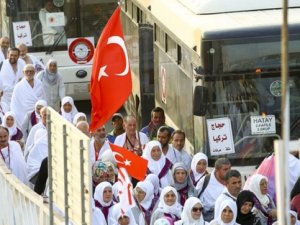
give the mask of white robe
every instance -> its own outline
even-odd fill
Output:
[[[3,61],[3,64],[0,72],[1,82],[2,80],[4,90],[3,91],[3,95],[1,99],[1,101],[5,102],[9,107],[10,105],[11,99],[14,88],[17,83],[22,79],[23,75],[23,69],[25,65],[25,63],[23,60],[19,59],[18,58],[17,65],[17,72],[15,73],[8,59],[7,59]]]
[[[90,153],[91,165],[92,165],[97,161],[101,160],[103,153],[107,151],[108,150],[112,151],[110,149],[109,143],[106,139],[102,147],[101,147],[97,160],[96,158],[94,144],[95,140],[93,138],[90,142]]]
[[[5,60],[5,57],[1,48],[0,49],[0,63]]]
[[[29,155],[28,154],[27,165],[27,177],[28,181],[39,172],[42,161],[47,157],[48,157],[48,141],[47,136],[43,135],[45,136],[38,138],[35,143]],[[47,135],[46,131],[45,134]]]
[[[15,112],[18,127],[21,127],[24,119],[24,115],[29,111],[33,111],[35,108],[35,103],[39,100],[45,100],[45,93],[42,84],[38,79],[34,78],[34,85],[32,88],[31,86],[25,78],[23,78],[15,87],[12,97],[11,102],[11,111]]]
[[[211,172],[211,176],[208,184],[207,187],[200,197],[200,200],[203,204],[205,211],[209,211],[210,209],[214,208],[216,199],[222,194],[225,188],[225,185],[222,184],[216,179],[215,174],[215,169]],[[197,184],[196,189],[198,192],[199,193],[202,189],[203,184],[204,182],[205,176],[200,179],[200,180]]]
[[[27,178],[26,180],[27,175],[26,170],[26,165],[20,145],[17,142],[13,141],[9,141],[9,156],[8,154],[8,147],[1,149],[3,155],[5,159],[5,162],[7,166],[16,177],[22,182],[26,184],[27,184]],[[1,155],[0,158],[2,159]]]
[[[34,144],[34,137],[36,132],[40,129],[45,129],[46,131],[46,129],[45,125],[41,122],[38,123],[32,127],[32,128],[29,133],[25,146],[24,151],[24,155],[26,161],[27,159],[27,158]]]
[[[125,143],[126,139],[126,133],[124,133],[116,137],[114,144],[118,146],[123,147]],[[140,142],[142,146],[142,148],[143,150],[145,146],[149,141],[148,137],[143,133],[141,132],[139,132]],[[136,134],[136,138],[138,138],[137,132]]]

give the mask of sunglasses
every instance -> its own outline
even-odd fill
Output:
[[[203,207],[197,208],[198,207],[193,207],[192,210],[194,212],[200,211],[201,213],[203,211]]]

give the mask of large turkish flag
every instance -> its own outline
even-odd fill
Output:
[[[90,130],[93,131],[105,124],[114,113],[119,110],[130,94],[132,89],[132,84],[128,56],[124,41],[123,33],[120,18],[120,7],[119,5],[104,28],[97,45],[94,57],[91,79],[91,100],[92,106]]]

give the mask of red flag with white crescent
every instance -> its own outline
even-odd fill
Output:
[[[127,51],[126,49],[120,18],[120,6],[118,6],[104,28],[99,39],[95,52],[92,69],[91,82],[91,100],[92,106],[90,130],[93,131],[105,124],[114,113],[120,109],[120,108],[130,95],[132,88],[131,74],[130,69]]]
[[[147,160],[119,146],[109,143],[111,149],[118,167],[121,168],[125,168],[127,172],[130,176],[135,178],[139,180],[144,180],[146,175],[147,170],[148,162]]]

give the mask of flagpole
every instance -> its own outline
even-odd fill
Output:
[[[281,119],[281,130],[283,141],[279,141],[275,147],[275,160],[276,167],[275,174],[276,184],[277,206],[277,214],[279,225],[290,225],[290,217],[289,213],[290,205],[290,197],[287,189],[289,184],[288,180],[287,165],[288,167],[287,161],[289,152],[290,130],[290,114],[289,108],[290,104],[289,99],[289,87],[288,82],[289,78],[288,57],[288,0],[283,0],[283,10],[282,8],[283,15],[282,19],[281,40],[281,84],[282,82],[281,91],[282,95],[281,102],[281,110],[282,114]]]

